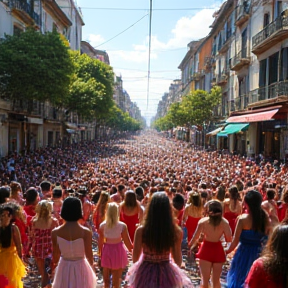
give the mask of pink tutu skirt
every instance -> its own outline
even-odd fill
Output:
[[[170,260],[154,261],[146,261],[142,255],[139,261],[133,264],[128,271],[126,278],[129,288],[175,288],[192,288],[194,287],[190,280],[186,275],[184,271],[180,269],[177,265]]]
[[[123,242],[120,242],[116,244],[104,243],[102,250],[101,262],[101,266],[107,268],[114,270],[122,269],[126,267],[128,265],[128,261],[127,252],[124,246]]]
[[[77,260],[66,260],[61,257],[56,270],[54,279],[52,287],[55,288],[78,288],[82,287],[89,288],[95,288],[97,283],[97,279],[95,273],[86,258],[81,259]]]

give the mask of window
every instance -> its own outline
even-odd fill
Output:
[[[269,57],[269,85],[278,81],[278,66],[279,52],[276,53]]]
[[[14,25],[13,28],[13,35],[19,36],[23,31],[24,30],[19,27],[20,26]]]
[[[279,81],[288,80],[288,47],[281,49],[280,69]]]
[[[259,74],[259,87],[264,87],[266,84],[266,71],[267,63],[267,59],[263,59],[265,60],[260,61]]]

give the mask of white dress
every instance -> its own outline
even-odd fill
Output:
[[[96,275],[85,256],[85,252],[84,241],[82,237],[72,241],[69,241],[58,236],[57,241],[61,252],[61,256],[56,270],[52,288],[78,288],[82,287],[89,288],[95,288],[97,281]]]

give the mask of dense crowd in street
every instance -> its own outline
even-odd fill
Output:
[[[202,287],[221,287],[220,278],[224,263],[231,260],[226,281],[228,288],[288,287],[288,250],[287,246],[288,232],[288,166],[277,161],[256,163],[253,159],[211,151],[197,149],[185,142],[165,138],[150,130],[138,135],[127,135],[122,139],[113,139],[102,142],[83,142],[60,148],[44,148],[21,154],[14,152],[0,160],[0,287],[23,287],[22,279],[26,276],[29,259],[35,259],[42,287],[67,288],[96,287],[99,270],[103,276],[103,287],[119,287],[123,279],[128,287],[177,288],[194,286],[185,270],[182,254],[184,247],[189,249],[188,255],[199,267]],[[92,250],[92,243],[96,243],[99,260],[95,263]]]

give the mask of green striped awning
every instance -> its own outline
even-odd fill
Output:
[[[241,131],[246,131],[248,129],[249,125],[249,123],[232,123],[234,124],[229,124],[220,132],[216,135],[219,137],[228,136],[226,135],[237,133]]]

